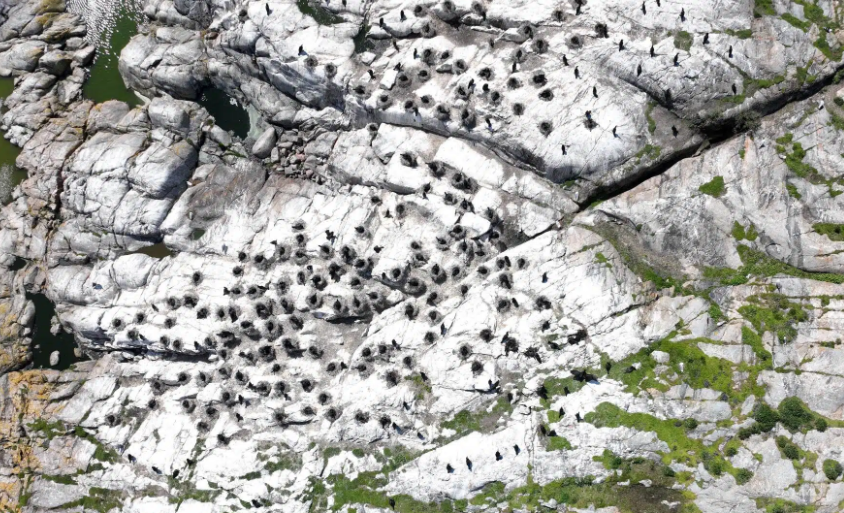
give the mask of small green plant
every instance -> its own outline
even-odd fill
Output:
[[[844,469],[838,461],[830,459],[826,459],[823,463],[823,470],[827,478],[831,481],[835,481],[844,473]]]
[[[717,198],[724,194],[726,190],[725,183],[723,177],[719,176],[715,176],[711,181],[704,184],[699,187],[700,192]]]

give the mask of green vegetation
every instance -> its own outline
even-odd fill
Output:
[[[793,198],[798,199],[798,200],[802,198],[802,196],[797,189],[793,184],[786,183],[786,189],[789,195]]]
[[[574,448],[569,441],[565,437],[559,436],[549,437],[546,447],[547,451],[571,450]]]
[[[827,459],[823,463],[823,470],[827,478],[832,481],[837,480],[841,476],[844,471],[841,464],[837,460]]]
[[[500,417],[512,411],[512,405],[507,401],[506,397],[502,396],[497,401],[490,412],[480,411],[475,413],[464,410],[458,412],[452,419],[441,422],[442,429],[451,429],[457,432],[447,439],[452,440],[460,438],[473,431],[487,431],[493,428]]]
[[[790,24],[795,27],[803,31],[803,32],[807,32],[811,28],[812,24],[811,22],[801,20],[796,17],[790,13],[785,13],[781,15],[782,19]]]
[[[841,61],[844,50],[840,47],[836,48],[832,48],[826,38],[826,33],[820,30],[818,38],[814,43],[814,46],[829,60],[835,62]]]
[[[738,285],[748,283],[750,276],[761,277],[770,277],[781,274],[802,278],[840,284],[844,283],[844,275],[831,273],[814,273],[802,270],[781,262],[747,246],[741,244],[736,247],[743,264],[739,269],[721,268],[705,268],[704,277],[718,281],[724,285]]]
[[[744,29],[738,30],[728,29],[724,31],[727,34],[742,40],[750,39],[752,36],[752,29]]]
[[[801,401],[795,397],[789,397],[782,401],[776,411],[763,402],[756,407],[753,417],[756,422],[752,425],[741,429],[738,434],[740,439],[746,439],[753,435],[771,431],[779,422],[791,432],[806,432],[813,428],[820,431],[824,431],[830,422],[836,425],[844,425],[843,421],[830,421],[813,412]]]
[[[755,241],[758,236],[755,226],[751,223],[749,227],[747,228],[735,221],[733,226],[732,233],[733,237],[738,241],[747,240],[751,241]]]
[[[797,336],[796,323],[808,321],[808,315],[801,304],[790,301],[784,296],[776,294],[762,294],[748,297],[748,304],[741,306],[738,310],[741,315],[751,323],[758,333],[771,332],[782,342],[789,342]]]
[[[742,468],[737,470],[734,477],[739,485],[743,485],[747,483],[754,476],[753,472],[747,469]]]
[[[757,507],[762,509],[767,513],[812,513],[815,511],[815,507],[809,505],[803,506],[798,505],[795,503],[781,499],[763,498],[757,498],[756,503]]]
[[[333,25],[345,21],[342,17],[326,9],[318,2],[311,2],[308,0],[297,0],[296,4],[301,13],[305,15],[310,16],[320,25]]]
[[[803,458],[802,452],[798,446],[785,436],[777,436],[776,441],[777,445],[779,448],[783,457],[792,460],[799,460]]]
[[[773,4],[773,0],[754,0],[754,17],[761,17],[764,15],[770,15],[772,16],[777,15]]]
[[[607,268],[608,267],[612,267],[605,255],[601,252],[597,252],[595,256],[595,261],[599,264],[605,264]]]
[[[844,241],[844,224],[824,223],[816,223],[811,226],[818,233],[826,236],[833,241]]]
[[[675,48],[688,52],[692,45],[693,41],[693,37],[690,33],[683,31],[678,31],[675,35],[673,40]]]
[[[710,446],[705,445],[701,440],[690,438],[687,434],[682,422],[671,420],[662,420],[648,414],[640,413],[629,413],[610,403],[600,403],[594,411],[587,414],[585,420],[599,427],[628,427],[641,431],[653,432],[662,441],[668,445],[669,451],[662,455],[663,463],[667,465],[674,461],[681,462],[693,467],[702,462],[705,469],[714,476],[719,476],[726,472],[735,476],[738,471],[717,450],[717,443]],[[614,461],[610,459],[609,464],[614,465]]]
[[[29,424],[28,427],[32,432],[40,432],[47,440],[51,440],[56,436],[67,434],[67,428],[63,423],[58,421],[54,422],[48,422],[44,419],[40,418]]]
[[[785,163],[790,170],[796,175],[816,185],[826,185],[829,191],[830,195],[834,197],[842,193],[842,191],[838,191],[833,188],[833,184],[836,183],[840,185],[844,184],[841,178],[835,179],[828,179],[823,176],[812,166],[803,162],[806,155],[806,151],[799,142],[794,142],[792,134],[789,133],[784,136],[776,140],[777,144],[776,149],[778,153],[785,156]],[[791,144],[791,152],[788,151],[787,145]]]
[[[650,160],[655,160],[659,157],[661,153],[661,149],[659,146],[655,146],[648,144],[634,155],[637,164],[640,163],[643,158],[647,158]]]
[[[77,483],[76,479],[71,475],[64,474],[62,475],[43,475],[42,477],[46,480],[66,485],[76,485]]]
[[[770,362],[772,358],[772,354],[765,348],[761,338],[758,333],[745,326],[742,329],[742,343],[749,345],[758,359],[766,366],[764,362]]]
[[[87,496],[72,502],[59,506],[59,509],[69,509],[78,507],[82,507],[86,511],[92,510],[101,513],[106,513],[115,508],[122,509],[122,492],[118,491],[95,487],[91,487],[88,491]]]
[[[651,114],[653,110],[656,106],[656,102],[649,102],[645,110],[645,115],[648,125],[648,129],[649,133],[653,135],[656,130],[656,121],[652,118]]]
[[[721,196],[726,190],[724,181],[722,176],[715,176],[711,181],[704,184],[699,187],[700,192],[717,198]]]
[[[368,51],[374,48],[374,45],[367,37],[370,30],[370,27],[365,21],[361,26],[359,31],[353,38],[355,53],[360,54]]]

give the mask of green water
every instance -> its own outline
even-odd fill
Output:
[[[250,128],[250,120],[246,109],[224,92],[216,88],[208,88],[203,91],[201,98],[198,103],[204,107],[215,119],[216,124],[227,131],[231,131],[241,139],[245,139],[248,135]]]
[[[35,304],[35,327],[32,339],[37,347],[32,347],[32,363],[35,368],[51,368],[59,370],[64,370],[74,363],[86,359],[75,356],[74,350],[77,346],[74,337],[70,334],[63,331],[57,336],[50,332],[51,320],[55,315],[55,308],[52,302],[43,294],[33,294],[27,293],[26,297]],[[49,363],[50,355],[54,351],[59,351],[60,356],[58,365],[52,368]]]
[[[148,246],[136,251],[132,252],[132,254],[144,254],[154,258],[161,259],[168,257],[173,255],[173,253],[163,242]]]
[[[13,189],[27,177],[27,173],[15,165],[15,161],[21,150],[4,138],[5,133],[0,130],[0,205],[5,205],[11,202]],[[0,77],[0,98],[6,99],[13,92],[14,86],[14,78],[4,78]]]
[[[100,33],[96,59],[90,71],[90,75],[83,87],[83,93],[85,97],[97,103],[101,103],[110,100],[122,100],[131,106],[138,106],[141,102],[140,98],[126,86],[118,70],[118,63],[120,52],[128,43],[132,37],[138,33],[142,12],[140,6],[135,6],[133,2],[128,2],[121,6],[115,19],[111,21],[111,31],[105,30]]]

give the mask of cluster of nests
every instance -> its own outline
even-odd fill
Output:
[[[448,102],[437,102],[429,95],[416,96],[408,93],[414,84],[421,85],[431,79],[433,72],[462,75],[469,70],[469,64],[463,59],[455,59],[451,50],[438,51],[432,48],[414,50],[412,63],[396,63],[398,93],[376,89],[375,103],[379,109],[386,110],[398,101],[405,111],[421,116],[420,109],[427,109],[433,118],[445,123],[455,119],[470,131],[478,125],[478,118],[471,104],[473,99],[483,102],[486,110],[496,111],[502,103],[506,92],[522,88],[525,82],[538,89],[537,98],[548,103],[555,98],[554,89],[549,85],[546,73],[537,68],[527,77],[520,73],[522,66],[535,67],[528,62],[531,55],[546,54],[550,48],[547,40],[536,36],[536,28],[529,23],[519,27],[519,37],[522,41],[510,56],[510,77],[505,80],[503,90],[495,90],[489,85],[495,78],[493,68],[483,67],[476,73],[481,85],[476,84],[475,77],[457,86],[454,91],[457,108]],[[452,0],[447,0],[430,10],[421,5],[414,6],[411,16],[430,18],[428,22],[413,30],[413,37],[431,38],[437,34],[429,11],[442,21],[441,25],[459,26],[461,16],[469,23],[490,25],[486,19],[486,8],[480,0],[473,1],[470,12],[459,12]],[[535,125],[542,136],[548,137],[556,128],[551,120],[542,120]],[[605,23],[596,23],[594,30],[594,38],[610,38],[609,29]],[[362,83],[352,87],[352,93],[364,100],[373,93]],[[402,37],[392,29],[383,17],[379,19],[380,27],[393,36],[392,45],[399,50],[395,37]],[[573,50],[583,48],[584,41],[581,35],[572,35],[566,44]],[[299,54],[305,56],[305,65],[312,69],[318,66],[318,60],[300,47]],[[598,126],[590,111],[586,111],[583,122],[585,127],[591,131]],[[514,101],[510,107],[513,115],[522,116],[526,109],[525,104]],[[563,23],[569,14],[561,8],[553,12],[554,21]],[[336,76],[337,67],[329,63],[324,66],[325,75],[329,78]],[[573,8],[575,15],[580,15],[584,4],[583,0],[575,0]],[[488,130],[494,130],[491,116],[483,116]],[[572,70],[576,79],[582,78],[579,68],[575,63]],[[399,13],[399,21],[404,22],[410,17],[402,9]],[[369,68],[370,83],[376,83],[376,72]],[[672,102],[671,92],[667,90],[664,95],[667,105]],[[571,66],[565,53],[561,58],[564,67]],[[648,15],[647,3],[642,2],[642,15]],[[622,38],[618,43],[619,52],[626,50]],[[592,86],[593,97],[598,98],[598,87]],[[638,77],[643,71],[640,63],[635,70]],[[679,52],[674,58],[674,65],[679,66]],[[496,43],[494,38],[490,38],[488,44],[493,48]],[[655,57],[654,47],[650,47],[650,58]],[[680,19],[685,22],[685,11],[681,10]],[[703,43],[708,44],[709,34],[705,34]],[[678,136],[678,128],[672,127],[674,136]],[[562,151],[564,155],[568,152],[563,144]],[[733,57],[730,45],[729,58]],[[614,127],[613,136],[618,136]],[[657,7],[662,3],[656,0]]]
[[[297,412],[273,411],[270,421],[282,427],[313,422],[319,415],[332,422],[344,415],[340,407],[334,405],[330,385],[316,378],[299,376],[297,383],[283,380],[284,359],[326,360],[323,376],[330,378],[349,371],[368,378],[380,367],[387,386],[394,387],[416,371],[424,382],[429,380],[423,371],[415,368],[417,362],[397,341],[363,346],[351,362],[331,360],[330,349],[318,342],[304,348],[296,334],[318,319],[365,319],[392,306],[379,289],[387,288],[404,292],[405,300],[397,306],[407,319],[429,325],[423,336],[425,345],[434,344],[448,332],[437,306],[451,294],[465,296],[469,290],[468,280],[488,280],[500,293],[495,307],[502,315],[526,309],[551,310],[551,299],[541,296],[524,306],[508,293],[531,264],[526,257],[506,257],[502,219],[491,209],[484,214],[491,222],[490,231],[472,238],[458,222],[446,232],[434,238],[433,245],[411,240],[409,262],[378,274],[372,273],[382,248],[374,245],[368,254],[350,245],[335,246],[337,235],[327,229],[325,243],[308,251],[305,221],[291,223],[291,241],[274,241],[271,255],[240,253],[231,269],[232,282],[221,290],[227,304],[211,305],[193,293],[166,299],[166,308],[171,312],[162,325],[166,332],[190,311],[214,330],[202,342],[194,341],[188,349],[182,340],[163,335],[158,342],[169,352],[210,353],[218,355],[218,367],[212,372],[180,373],[174,381],[155,380],[150,384],[156,396],[192,380],[201,387],[215,381],[226,383],[218,397],[204,404],[189,398],[180,400],[184,411],[199,416],[197,429],[207,432],[222,409],[231,409],[239,422],[244,418],[235,409],[246,408],[262,397],[279,397],[292,402],[296,394],[304,405]],[[463,211],[474,211],[471,200],[478,185],[465,175],[434,161],[427,165],[433,179],[450,183],[445,200]],[[497,335],[490,329],[482,329],[477,335],[486,345],[500,338],[505,354],[542,361],[539,348],[533,346],[521,349],[519,341],[507,334]],[[372,195],[373,216],[404,218],[412,214],[410,205],[399,202],[392,210],[384,207],[380,198]],[[133,340],[146,340],[139,331],[148,321],[140,311],[128,326],[115,317],[111,325]],[[293,264],[290,271],[278,279],[257,283],[246,277],[265,276],[281,263]],[[324,293],[331,283],[342,283],[351,289],[348,298]],[[401,433],[406,429],[387,415],[377,419],[382,427]],[[367,225],[354,226],[356,239],[366,244],[373,237]],[[466,343],[458,348],[456,356],[469,363],[475,352]],[[371,421],[370,412],[358,411],[350,414],[362,425]],[[468,365],[474,375],[483,373],[484,363],[477,358]],[[587,338],[584,331],[568,337],[569,344],[576,344]],[[201,285],[204,276],[198,270],[190,276],[193,286]],[[488,393],[501,393],[499,384],[490,381]],[[405,154],[401,159],[408,165],[416,165],[416,158]],[[552,326],[547,319],[536,327],[544,332]],[[291,296],[305,297],[304,306],[295,303]],[[150,410],[158,407],[157,398],[146,404]],[[219,443],[229,442],[225,435],[219,434]]]

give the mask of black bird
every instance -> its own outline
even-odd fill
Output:
[[[646,4],[644,1],[641,8],[644,15],[648,14],[647,13]]]
[[[379,17],[379,26],[383,28],[385,28],[385,24],[384,19],[382,16],[380,19]]]
[[[623,51],[624,49],[624,43],[623,39],[619,41],[619,51]]]
[[[580,78],[580,75],[578,67],[576,65],[574,72],[576,80]]]
[[[566,55],[564,54],[562,58],[563,60],[564,65],[567,66],[569,65],[568,60]]]
[[[471,461],[467,456],[466,459],[466,463],[467,467],[471,472],[472,470],[473,465]]]
[[[519,446],[518,445],[514,445],[513,448],[516,454],[516,455],[520,454],[521,450]]]
[[[390,498],[389,500],[389,504],[391,508],[391,509],[395,509],[395,506],[396,502],[394,498]]]
[[[576,413],[576,418],[577,422],[581,422],[582,420],[580,413],[578,413],[580,412]]]
[[[162,471],[158,468],[154,466],[152,466],[152,469],[156,474],[161,475],[162,473]]]
[[[374,79],[375,77],[375,72],[371,69],[368,70],[368,74],[369,74],[371,79]]]
[[[642,71],[642,68],[640,63],[637,67],[637,77],[641,75]]]
[[[737,94],[737,88],[735,84],[732,84],[732,91],[734,95]]]
[[[733,49],[732,45],[730,45],[728,51],[728,56],[729,58],[733,58]]]
[[[672,132],[675,138],[679,133],[679,130],[675,127],[677,126],[672,126]]]
[[[564,387],[564,395],[567,396],[568,396],[570,392],[568,388],[569,387]]]
[[[709,33],[706,33],[703,40],[703,44],[705,45],[709,43]]]
[[[674,66],[679,66],[679,53],[676,53],[673,62]]]
[[[397,42],[395,38],[394,38],[392,39],[391,40],[392,46],[393,46],[395,50],[399,50],[399,48]]]
[[[593,86],[593,96],[596,98],[598,98],[597,87],[595,86]]]
[[[517,70],[517,63],[515,62],[513,62],[512,67],[512,72],[514,72],[514,74]]]
[[[266,14],[269,15],[271,14],[271,10],[268,5],[268,4],[265,3],[265,6]]]
[[[680,17],[681,21],[685,22],[685,12],[684,8],[681,8]]]
[[[406,16],[403,10],[401,10],[400,13],[400,19],[402,22],[406,20]]]
[[[449,464],[447,464],[446,469],[448,473],[452,473],[454,472],[454,468]]]
[[[565,411],[562,406],[561,406],[558,411],[559,417],[562,418],[565,416]]]
[[[660,7],[661,7],[661,0],[656,0],[657,5]]]
[[[415,47],[414,49],[413,58],[416,59],[418,59],[418,51]]]
[[[547,283],[548,281],[547,273],[543,273],[542,278],[542,283]]]
[[[499,461],[503,459],[503,458],[499,451],[496,451],[495,454],[496,461]]]
[[[302,56],[307,55],[308,55],[306,51],[304,49],[303,45],[300,45],[298,49],[298,55]]]
[[[581,11],[581,6],[579,3],[576,10],[576,15],[580,15]]]
[[[617,131],[617,127],[613,127],[613,128],[612,132],[613,136],[617,138],[618,137],[617,134],[616,129]]]
[[[650,48],[650,57],[654,57],[655,55],[655,50],[653,44]]]
[[[561,149],[562,149],[562,153],[563,155],[567,155],[567,152],[565,144],[562,144]]]
[[[587,110],[585,115],[587,119],[588,120],[592,120],[592,115],[591,110]]]
[[[129,462],[132,463],[136,463],[136,459],[133,455],[129,454],[128,455],[127,454]]]

